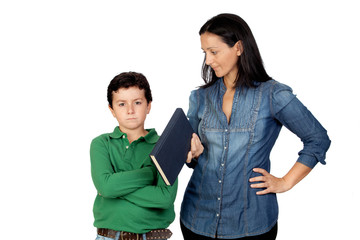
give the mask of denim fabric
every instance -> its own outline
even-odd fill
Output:
[[[299,137],[305,146],[299,153],[298,161],[312,168],[319,162],[325,164],[325,154],[330,144],[326,131],[310,112],[296,97],[292,92],[291,88],[274,80],[261,83],[255,88],[237,88],[234,97],[230,122],[228,123],[225,115],[222,110],[222,102],[226,88],[222,80],[219,80],[209,88],[196,90],[191,93],[188,115],[191,124],[201,139],[205,151],[198,159],[185,193],[181,208],[181,220],[186,227],[195,233],[206,236],[231,239],[262,234],[269,231],[276,223],[278,219],[278,207],[276,194],[256,195],[257,189],[250,188],[249,179],[259,175],[253,172],[252,168],[262,168],[270,172],[270,152],[273,147],[283,125]]]
[[[94,240],[119,240],[120,238],[120,232],[117,232],[115,238],[111,238],[102,236],[101,235],[97,235],[97,238]]]

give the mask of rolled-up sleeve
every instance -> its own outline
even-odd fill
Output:
[[[325,160],[327,151],[331,143],[326,130],[313,115],[299,100],[292,92],[291,88],[283,84],[278,83],[274,85],[272,94],[271,105],[274,117],[282,124],[301,139],[304,147],[299,153],[299,157],[297,161],[311,168],[312,168],[319,162],[322,164],[326,164]]]
[[[198,90],[193,90],[190,95],[189,100],[189,108],[187,114],[187,116],[192,127],[196,134],[199,135],[198,127],[199,125],[200,120],[198,116],[199,116],[199,109],[200,99],[199,101],[200,95],[199,97],[200,91]],[[186,163],[187,166],[194,169],[197,164],[197,159],[193,158],[195,159],[192,159],[191,163]],[[199,136],[200,138],[201,141],[201,136]]]
[[[199,91],[195,90],[193,90],[190,95],[189,100],[189,108],[187,114],[189,121],[196,134],[198,134],[198,130],[199,120],[198,116],[199,106]]]

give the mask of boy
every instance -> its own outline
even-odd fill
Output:
[[[150,87],[146,78],[142,74],[133,72],[126,72],[118,75],[109,83],[107,96],[110,110],[119,123],[112,133],[103,134],[93,139],[90,149],[92,179],[98,192],[94,203],[93,212],[95,220],[93,225],[99,229],[97,239],[142,239],[168,239],[171,235],[171,231],[166,229],[175,218],[174,205],[177,188],[177,182],[172,186],[166,186],[151,160],[149,156],[159,137],[154,129],[144,129],[145,116],[150,112],[152,99]]]

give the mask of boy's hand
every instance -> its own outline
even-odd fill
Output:
[[[191,141],[191,149],[188,154],[186,162],[189,163],[190,163],[193,158],[198,158],[202,153],[204,149],[203,145],[202,145],[200,140],[197,134],[193,133]]]

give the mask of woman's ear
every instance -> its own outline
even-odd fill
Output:
[[[237,51],[237,56],[241,56],[241,55],[243,52],[243,45],[241,40],[240,40],[234,45],[236,45]]]

